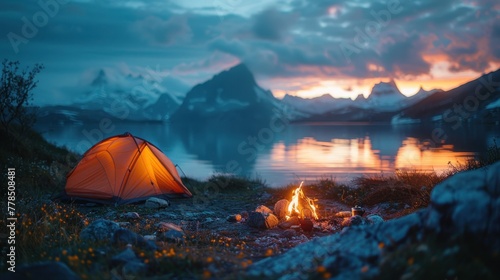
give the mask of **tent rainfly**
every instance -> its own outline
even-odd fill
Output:
[[[171,196],[192,197],[191,192],[184,186],[174,165],[169,158],[156,147],[147,141],[134,136],[128,133],[127,133],[102,140],[89,149],[77,165],[67,176],[65,192],[70,198],[107,203],[127,204],[141,201],[151,197]]]

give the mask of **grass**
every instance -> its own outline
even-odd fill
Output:
[[[44,193],[60,191],[64,185],[67,173],[73,168],[79,159],[79,156],[65,149],[53,145],[49,143],[39,134],[33,131],[21,131],[19,128],[13,127],[8,135],[3,128],[0,128],[0,165],[4,171],[8,168],[16,168],[16,185],[20,186],[17,190],[18,199],[28,199],[35,192],[42,192]],[[2,182],[5,187],[6,184],[6,178],[2,176]],[[1,195],[5,195],[3,191]]]

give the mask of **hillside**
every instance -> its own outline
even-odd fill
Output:
[[[446,91],[437,92],[406,109],[402,111],[399,117],[404,118],[418,120],[422,122],[440,121],[454,125],[462,120],[473,121],[477,121],[491,123],[500,120],[500,114],[498,111],[499,106],[493,106],[500,98],[500,69],[499,70],[489,73],[456,88]]]

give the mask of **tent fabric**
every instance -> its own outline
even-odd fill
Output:
[[[174,165],[168,157],[152,144],[143,139],[133,136],[129,133],[114,136],[101,141],[89,149],[77,165],[68,175],[65,189],[66,195],[78,199],[101,201],[110,201],[122,204],[140,201],[153,196],[175,196],[192,197],[191,192],[184,186]]]

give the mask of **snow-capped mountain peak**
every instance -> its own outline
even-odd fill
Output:
[[[85,110],[103,110],[107,113],[115,117],[122,117],[133,120],[165,120],[179,106],[181,102],[178,97],[169,93],[165,86],[153,79],[146,79],[140,74],[123,73],[117,69],[98,69],[94,74],[94,78],[89,80],[87,84],[80,87],[81,91],[80,96],[76,101],[73,106]],[[127,112],[126,117],[124,113]]]
[[[391,79],[389,82],[380,82],[374,85],[370,94],[367,99],[370,106],[374,109],[380,111],[386,111],[401,108],[401,102],[407,98],[406,96],[401,93],[396,84],[394,80]]]

